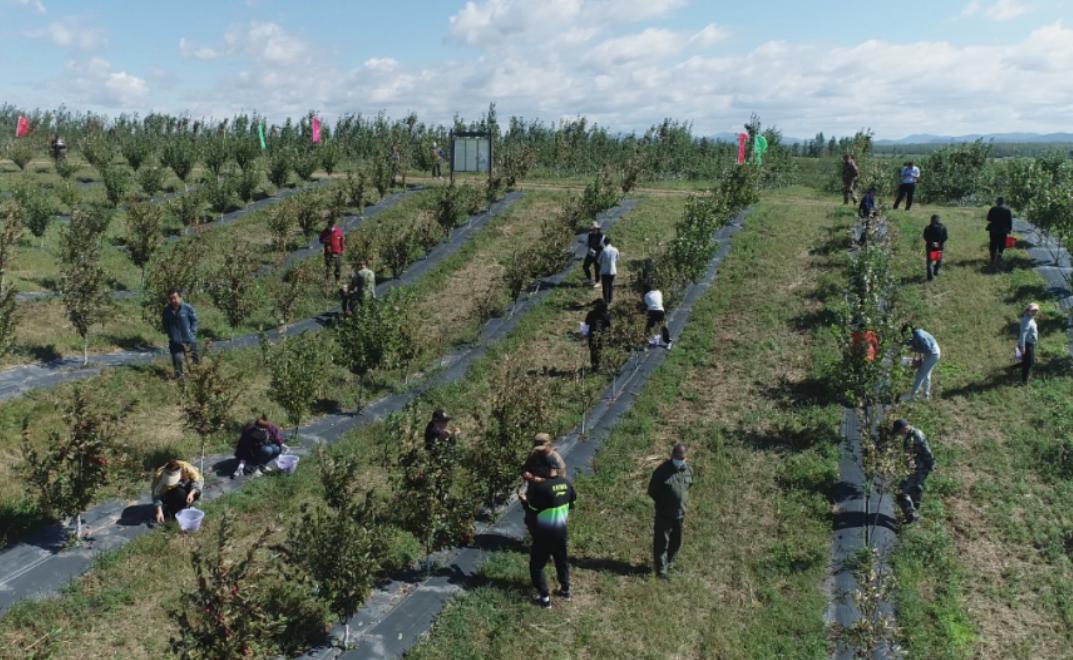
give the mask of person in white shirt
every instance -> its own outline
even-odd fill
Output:
[[[1035,362],[1035,348],[1038,341],[1038,330],[1037,323],[1035,318],[1041,309],[1037,303],[1032,303],[1027,306],[1021,319],[1020,329],[1017,347],[1021,354],[1021,366],[1022,383],[1027,385],[1031,370]]]
[[[653,288],[644,294],[643,300],[646,307],[647,318],[646,325],[646,335],[653,327],[660,326],[660,337],[653,337],[651,343],[658,346],[661,338],[663,345],[670,349],[672,344],[665,318],[665,311],[663,305],[663,297],[661,291],[655,288]]]
[[[619,250],[612,245],[610,237],[605,235],[604,240],[604,247],[598,257],[598,262],[600,269],[600,278],[602,286],[602,296],[605,302],[609,304],[612,302],[613,290],[613,284],[617,270],[617,261],[619,257]]]
[[[909,211],[913,203],[916,184],[921,176],[921,170],[910,161],[906,163],[900,172],[900,184],[893,207],[894,209],[898,208],[900,202],[904,199],[906,200],[905,210]]]

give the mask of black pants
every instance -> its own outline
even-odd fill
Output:
[[[942,263],[942,258],[935,260],[931,260],[931,249],[925,253],[927,280],[932,280],[934,276],[938,276]]]
[[[661,336],[664,344],[670,344],[671,342],[668,328],[665,322],[665,310],[647,310],[647,317],[645,333],[647,333],[654,327],[658,325],[661,327]]]
[[[551,594],[543,571],[550,557],[554,560],[558,580],[560,587],[563,591],[569,592],[570,588],[569,575],[569,566],[567,560],[567,537],[565,532],[560,536],[554,535],[550,536],[545,532],[537,532],[532,541],[529,566],[531,578],[533,585],[541,596],[547,596]]]
[[[1004,233],[999,233],[989,232],[990,241],[989,242],[989,249],[990,261],[994,263],[1002,259],[1008,234]]]
[[[169,341],[169,351],[176,376],[182,376],[184,369],[184,354],[189,353],[191,361],[195,364],[199,364],[199,356],[196,342],[192,342],[187,344]]]
[[[583,263],[583,269],[586,279],[592,278],[594,284],[600,282],[599,267],[597,262],[598,254],[594,255],[586,254]]]
[[[602,296],[605,302],[609,304],[612,302],[613,292],[613,283],[616,275],[602,274],[600,276],[600,281],[602,285]]]
[[[899,187],[893,207],[894,209],[898,208],[900,202],[904,199],[906,200],[906,204],[905,208],[908,212],[912,206],[915,192],[915,183],[902,183]]]
[[[1035,363],[1035,344],[1030,343],[1026,343],[1023,351],[1021,363],[1021,371],[1022,383],[1027,384],[1030,376],[1030,373]]]
[[[597,371],[600,367],[601,355],[604,342],[604,331],[594,333],[590,334],[589,340],[590,362],[592,370]]]
[[[188,507],[186,499],[193,488],[193,484],[189,482],[184,482],[169,491],[164,495],[162,509],[166,518],[174,518],[178,512]],[[200,498],[200,492],[195,492],[194,502]]]
[[[337,283],[340,280],[342,263],[342,254],[326,253],[324,254],[325,274],[326,281],[334,272],[334,277]]]
[[[681,546],[684,519],[667,518],[657,515],[655,518],[653,544],[653,554],[656,573],[660,575],[665,574],[669,565],[674,562]]]

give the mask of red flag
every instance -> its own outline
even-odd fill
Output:
[[[28,119],[24,116],[20,115],[18,119],[16,133],[16,138],[21,138],[26,136],[29,132],[29,124]]]
[[[745,145],[749,138],[748,133],[739,133],[738,138],[739,147],[737,164],[744,164],[746,159],[745,150]]]
[[[321,123],[319,117],[314,116],[312,119],[312,141],[315,143],[319,143],[320,139],[320,133]]]

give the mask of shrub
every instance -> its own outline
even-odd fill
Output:
[[[405,369],[416,354],[417,346],[412,330],[415,326],[413,314],[414,302],[413,294],[402,289],[393,289],[382,299],[372,299],[356,306],[351,315],[336,326],[335,343],[339,351],[339,361],[359,378],[359,386],[364,389],[365,380],[369,372],[375,369]]]
[[[126,215],[126,244],[131,261],[136,266],[142,271],[143,282],[145,277],[145,268],[161,246],[162,240],[162,230],[163,212],[160,206],[145,202],[133,201],[127,204]]]
[[[100,172],[105,189],[108,201],[114,208],[121,202],[129,186],[129,174],[122,166],[116,165],[110,165],[101,169]]]
[[[57,174],[64,180],[69,180],[79,168],[67,158],[62,158],[54,162],[54,168]]]
[[[347,172],[346,178],[343,189],[351,206],[357,209],[358,213],[362,214],[366,202],[367,188],[367,178],[364,171],[359,171],[355,174],[354,172]]]
[[[466,216],[462,207],[462,195],[455,185],[437,186],[433,212],[436,221],[446,233],[460,225]]]
[[[220,214],[224,214],[232,207],[233,191],[231,185],[231,181],[224,177],[220,177],[210,174],[206,174],[201,181],[199,189],[212,210]]]
[[[315,335],[304,333],[295,337],[284,338],[269,350],[267,362],[271,373],[270,398],[284,409],[289,422],[294,425],[296,436],[302,418],[311,411],[313,405],[323,393],[332,365],[333,347],[323,334]]]
[[[920,184],[922,198],[928,202],[949,202],[976,201],[978,191],[983,186],[985,169],[991,154],[992,146],[980,140],[967,144],[951,145],[938,150],[924,159],[921,168],[924,174]]]
[[[277,188],[282,188],[286,186],[289,178],[289,173],[292,167],[292,152],[286,148],[280,148],[273,151],[270,155],[267,176],[270,182]]]
[[[213,138],[208,138],[204,143],[201,150],[202,154],[202,160],[207,170],[217,177],[219,177],[224,166],[229,159],[230,155],[229,145],[223,139]]]
[[[188,178],[192,171],[197,159],[197,147],[192,139],[184,137],[171,137],[165,142],[160,159],[162,164],[172,169],[176,176],[185,186]]]
[[[329,176],[333,174],[338,163],[340,155],[339,148],[336,142],[332,141],[323,141],[319,147],[319,164]]]
[[[281,325],[288,323],[294,319],[298,303],[302,299],[307,296],[312,286],[318,282],[317,267],[314,262],[307,260],[289,268],[284,273],[280,279],[273,284],[270,291],[271,299],[278,321]]]
[[[168,203],[168,209],[176,220],[184,226],[188,227],[200,224],[204,219],[203,211],[204,203],[204,192],[196,189],[177,196]]]
[[[585,219],[592,219],[600,212],[614,207],[618,202],[618,194],[608,172],[604,170],[594,178],[592,182],[584,189],[581,200],[581,208]]]
[[[294,197],[295,220],[304,237],[308,239],[319,232],[323,227],[323,220],[320,213],[324,209],[323,198],[310,192]]]
[[[27,139],[23,138],[10,143],[7,152],[8,158],[14,162],[20,171],[25,171],[26,167],[33,158],[33,152],[32,145]]]
[[[382,239],[380,246],[379,260],[391,271],[393,276],[397,278],[402,274],[411,261],[417,249],[417,237],[411,226],[402,226],[396,228],[392,234]]]
[[[289,237],[295,226],[295,214],[296,210],[292,200],[285,200],[268,211],[267,223],[272,240],[273,248],[280,252],[286,252],[289,247]]]
[[[140,135],[132,135],[123,140],[120,147],[120,151],[130,167],[134,172],[139,172],[141,167],[150,157],[155,147],[148,137]]]
[[[222,360],[219,355],[213,355],[201,360],[198,364],[191,364],[181,383],[180,392],[180,406],[182,411],[184,425],[198,434],[200,442],[200,468],[203,472],[207,437],[224,429],[230,418],[231,411],[241,392],[238,379],[232,374],[224,373]]]
[[[529,143],[523,140],[506,140],[501,149],[497,152],[499,163],[499,170],[502,174],[504,184],[507,190],[513,190],[518,180],[526,177],[536,163],[536,152]]]
[[[195,235],[180,240],[167,249],[157,251],[150,260],[146,269],[145,290],[142,300],[143,308],[143,319],[153,327],[159,327],[163,307],[167,302],[168,292],[172,289],[177,289],[187,296],[196,291],[202,279],[201,265],[206,248],[204,237]]]
[[[106,275],[100,263],[101,253],[101,240],[110,219],[110,213],[100,208],[76,208],[72,213],[71,221],[63,232],[61,240],[61,277],[60,288],[68,319],[81,337],[83,345],[83,365],[88,364],[88,333],[92,326],[105,320],[111,314],[111,296],[107,286]]]
[[[310,181],[319,163],[319,156],[314,146],[307,146],[302,148],[297,149],[293,159],[293,168],[296,174],[304,181]]]
[[[55,214],[55,210],[48,195],[41,188],[25,183],[19,183],[13,191],[13,196],[22,209],[23,216],[25,225],[34,236],[42,240]]]
[[[260,305],[259,289],[256,275],[259,265],[253,246],[233,236],[224,254],[222,264],[213,275],[209,285],[209,291],[216,306],[223,312],[231,328],[238,328]]]
[[[253,140],[252,136],[242,135],[230,141],[231,158],[235,161],[241,170],[246,171],[255,165],[260,152],[258,144]]]
[[[240,170],[238,173],[233,173],[231,179],[231,187],[238,195],[244,204],[248,204],[254,199],[261,181],[261,174],[259,168],[255,165]]]
[[[99,171],[111,165],[115,157],[114,145],[106,136],[100,133],[93,133],[81,141],[80,147],[83,158],[93,167]]]
[[[0,228],[0,357],[11,351],[14,342],[18,319],[17,296],[16,290],[7,279],[6,274],[11,264],[11,255],[23,231],[23,212],[20,206],[14,202],[6,201],[0,208],[0,217],[2,221]]]
[[[74,389],[71,401],[65,412],[67,431],[63,433],[52,431],[44,448],[40,450],[34,448],[29,441],[29,419],[23,420],[22,472],[31,490],[36,494],[39,506],[42,510],[63,518],[74,518],[76,530],[76,542],[80,543],[82,536],[81,514],[92,502],[96,494],[108,481],[109,464],[120,432],[120,424],[129,409],[106,413],[99,402],[92,400],[81,385]]]
[[[156,165],[149,165],[138,170],[136,178],[142,190],[147,196],[151,198],[163,189],[166,176],[164,169]]]

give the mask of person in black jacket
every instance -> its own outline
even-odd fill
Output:
[[[592,303],[593,307],[586,316],[585,323],[588,327],[588,343],[590,354],[590,361],[593,372],[598,371],[600,366],[601,353],[611,326],[611,316],[607,302],[601,298]]]
[[[551,607],[549,589],[543,571],[550,557],[554,560],[560,588],[556,595],[567,601],[571,598],[569,568],[567,559],[568,547],[567,523],[570,511],[575,505],[576,493],[571,483],[556,469],[551,469],[547,479],[540,483],[530,483],[524,503],[528,525],[532,535],[532,542],[529,567],[532,582],[538,593],[533,602],[545,608]]]
[[[995,206],[990,209],[987,215],[987,229],[990,238],[989,245],[990,262],[992,266],[1001,265],[1007,237],[1012,232],[1012,212],[1005,204],[1005,199],[999,196]]]
[[[583,269],[586,279],[592,277],[594,282],[594,288],[598,288],[600,284],[600,275],[598,261],[599,255],[603,248],[604,235],[598,222],[594,221],[591,226],[587,238],[587,251],[583,263]],[[593,268],[592,273],[590,276],[590,268]]]
[[[932,215],[930,223],[924,228],[923,235],[925,243],[927,280],[931,281],[934,276],[938,276],[942,263],[942,254],[948,235],[946,227],[941,223],[939,215]],[[933,259],[933,253],[938,253],[938,259]]]

